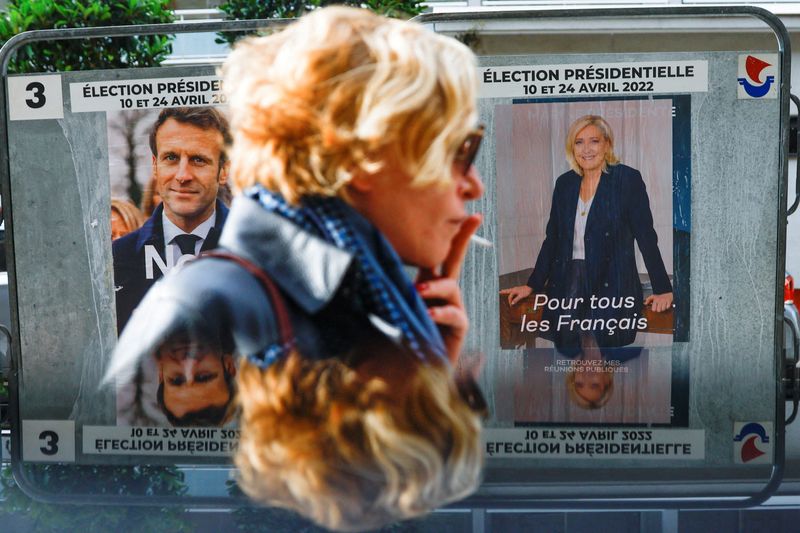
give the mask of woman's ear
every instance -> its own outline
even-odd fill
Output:
[[[374,176],[367,174],[363,170],[359,170],[355,172],[349,182],[348,186],[357,193],[368,193],[374,188]]]
[[[395,170],[404,168],[399,162],[399,157],[396,149],[388,147],[385,147],[369,152],[366,156],[368,162],[359,165],[353,164],[353,168],[347,169],[351,176],[348,186],[351,191],[356,193],[367,194],[372,192],[378,187],[380,188],[386,185],[385,181],[387,177],[393,174]]]

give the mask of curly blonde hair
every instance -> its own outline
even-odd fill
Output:
[[[476,97],[477,79],[474,56],[467,47],[451,38],[437,35],[414,23],[384,18],[362,9],[333,7],[317,10],[273,35],[248,39],[238,45],[223,66],[224,87],[228,97],[234,141],[231,152],[233,184],[240,189],[259,183],[294,202],[306,194],[347,196],[344,187],[358,171],[368,175],[380,170],[390,150],[404,166],[416,186],[450,181],[450,167],[458,148],[476,122]]]
[[[402,519],[418,516],[471,493],[478,486],[483,462],[480,440],[481,421],[459,396],[452,374],[442,366],[421,364],[403,394],[391,393],[385,381],[378,378],[364,379],[337,359],[310,361],[295,353],[264,370],[244,361],[241,365],[238,380],[242,433],[236,460],[241,476],[240,484],[245,492],[262,503],[295,510],[328,528],[349,531],[370,529]]]

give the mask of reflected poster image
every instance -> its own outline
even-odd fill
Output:
[[[521,351],[523,356],[513,380],[513,421],[518,424],[646,424],[670,426],[686,425],[688,398],[684,366],[675,364],[672,344],[688,340],[688,264],[690,225],[690,97],[677,95],[645,98],[600,98],[581,100],[522,100],[495,106],[498,242],[500,349]]]

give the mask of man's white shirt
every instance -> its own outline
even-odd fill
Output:
[[[214,210],[209,217],[192,230],[190,233],[185,232],[168,219],[166,213],[162,212],[162,223],[166,254],[172,254],[173,259],[172,264],[177,265],[182,255],[178,245],[173,242],[176,236],[187,234],[198,236],[199,238],[195,243],[194,255],[198,255],[211,229],[213,228],[216,216],[216,211]]]

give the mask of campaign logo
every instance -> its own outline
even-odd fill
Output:
[[[778,54],[764,54],[759,56],[751,55],[739,55],[738,84],[738,99],[746,99],[777,98],[777,67],[779,59]]]
[[[739,464],[753,464],[766,463],[768,464],[772,462],[772,442],[770,438],[772,431],[772,423],[768,422],[738,422],[734,424],[734,461]]]
[[[145,275],[146,279],[151,280],[155,278],[155,267],[164,275],[176,266],[183,265],[186,261],[194,259],[195,256],[191,254],[180,255],[176,262],[173,251],[178,249],[177,245],[169,244],[164,258],[163,259],[154,245],[144,245],[145,259]],[[118,289],[115,285],[115,291],[122,289],[121,285]]]

